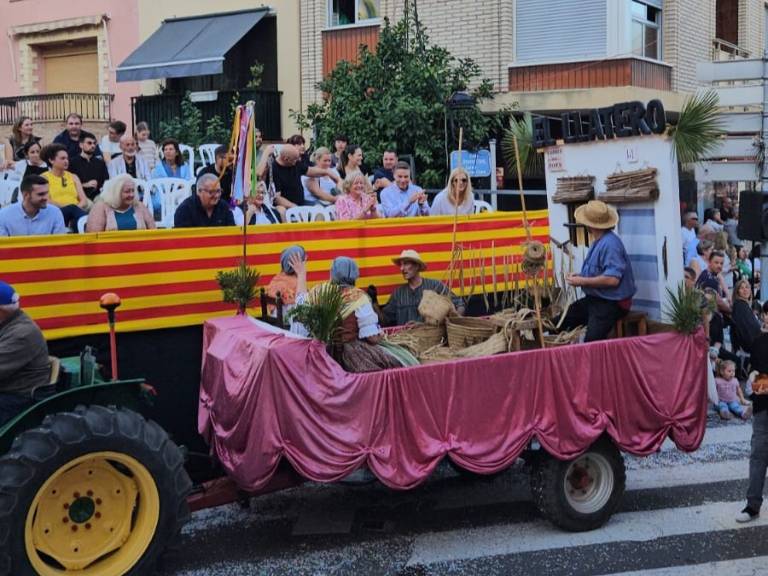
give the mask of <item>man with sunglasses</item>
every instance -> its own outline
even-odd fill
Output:
[[[235,226],[234,217],[228,205],[222,198],[222,189],[218,178],[211,174],[203,174],[198,179],[196,185],[196,193],[183,201],[178,207],[174,215],[174,228],[204,227]]]

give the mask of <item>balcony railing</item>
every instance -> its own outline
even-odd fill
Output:
[[[203,123],[216,116],[220,117],[227,129],[232,125],[233,104],[243,104],[252,99],[255,103],[256,124],[261,130],[265,140],[278,140],[282,139],[281,126],[281,92],[244,89],[237,91],[219,91],[215,100],[196,102],[195,106],[201,111]],[[181,105],[184,95],[178,94],[159,94],[132,98],[133,127],[140,121],[146,121],[154,134],[160,133],[160,124],[181,116]]]
[[[115,95],[109,94],[83,93],[56,93],[7,97],[0,97],[0,124],[12,124],[19,116],[28,116],[37,122],[54,121],[63,122],[68,114],[73,113],[80,114],[84,120],[97,121],[109,121],[111,117],[111,106]]]
[[[749,58],[749,52],[731,43],[721,39],[715,38],[713,41],[713,52],[712,57],[713,61],[744,59]]]

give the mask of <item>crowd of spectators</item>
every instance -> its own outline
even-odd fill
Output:
[[[34,125],[29,117],[18,118],[8,139],[0,139],[0,173],[14,173],[14,179],[26,182],[12,200],[17,206],[2,208],[0,221],[19,221],[1,229],[5,235],[60,233],[58,226],[42,226],[41,214],[49,209],[62,217],[67,232],[153,229],[161,218],[161,193],[152,187],[150,211],[143,205],[146,183],[160,178],[175,178],[189,182],[190,196],[179,203],[170,216],[175,227],[226,226],[245,221],[254,224],[278,224],[286,222],[288,209],[304,206],[333,207],[336,220],[347,220],[438,215],[472,214],[475,208],[470,174],[461,168],[451,171],[446,187],[430,202],[424,189],[414,182],[410,163],[399,161],[396,149],[387,148],[374,166],[366,166],[363,149],[341,134],[335,137],[330,147],[319,146],[310,152],[304,137],[296,133],[281,144],[264,145],[261,130],[255,129],[257,189],[238,205],[232,196],[243,197],[242,191],[234,191],[233,153],[223,144],[214,149],[214,162],[203,166],[193,175],[178,140],[169,137],[156,146],[146,122],[139,122],[132,133],[123,121],[112,121],[102,139],[84,129],[82,117],[73,113],[66,118],[66,128],[47,145],[34,135]],[[25,189],[31,194],[33,187],[46,186],[45,198],[23,199]]]

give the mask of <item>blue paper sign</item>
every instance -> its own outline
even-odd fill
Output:
[[[461,153],[461,165],[468,173],[472,177],[487,177],[491,175],[490,154],[489,150],[481,150],[474,152],[463,150]],[[459,166],[459,151],[453,151],[450,156],[450,166],[452,170]]]

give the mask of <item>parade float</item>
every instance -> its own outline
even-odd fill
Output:
[[[558,190],[600,196],[621,172],[634,172],[635,154],[640,159],[639,189],[655,189],[632,207],[641,213],[623,217],[618,233],[639,238],[630,244],[633,265],[648,265],[648,275],[641,274],[641,306],[649,321],[662,318],[664,293],[681,275],[674,253],[679,234],[662,219],[676,213],[675,161],[665,137],[640,135],[624,139],[564,144],[545,142],[550,212],[494,213],[474,216],[317,223],[219,229],[90,234],[4,240],[0,246],[3,278],[20,292],[24,309],[41,325],[54,353],[72,350],[89,341],[108,349],[106,335],[116,327],[120,354],[113,347],[111,379],[100,379],[85,354],[57,395],[33,407],[0,430],[0,500],[0,572],[11,574],[146,574],[193,509],[213,506],[309,482],[336,482],[363,468],[391,489],[412,489],[426,480],[444,458],[466,473],[497,474],[522,457],[530,464],[533,499],[544,515],[566,531],[590,530],[605,524],[620,504],[625,480],[622,452],[643,456],[657,451],[668,436],[680,450],[694,451],[703,439],[706,409],[706,345],[702,330],[670,331],[582,344],[546,339],[554,317],[545,306],[568,306],[568,290],[557,277],[576,267],[586,248],[583,233],[572,226],[572,202],[558,203],[552,198]],[[331,260],[342,254],[359,262],[361,286],[376,285],[382,305],[402,279],[390,261],[404,249],[416,247],[429,263],[429,276],[447,282],[456,294],[497,304],[486,338],[460,340],[473,326],[450,330],[451,316],[438,325],[448,340],[424,350],[421,366],[349,374],[333,359],[325,342],[294,335],[258,317],[258,301],[242,315],[222,300],[215,274],[242,262],[258,270],[261,285],[279,270],[279,252],[294,243],[307,249],[310,284],[327,280]],[[504,344],[475,357],[461,352],[494,338]],[[114,323],[117,298],[98,299],[106,291],[118,292],[123,300]],[[656,171],[649,187],[648,168]],[[250,133],[246,122],[238,134]]]

